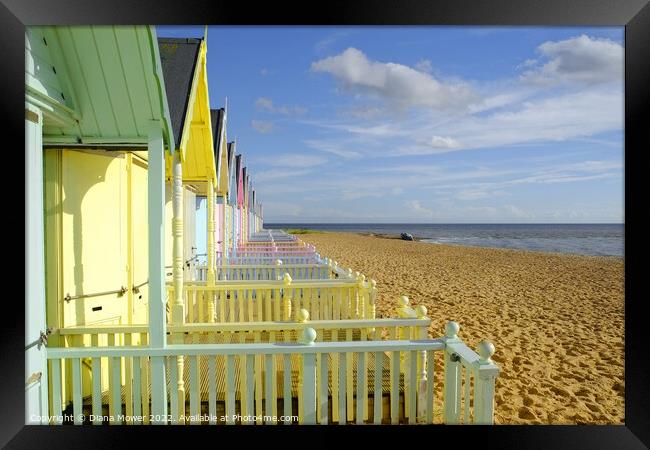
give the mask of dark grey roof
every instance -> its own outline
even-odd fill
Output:
[[[219,150],[220,146],[221,131],[223,127],[224,115],[224,108],[218,109],[210,109],[212,131],[214,150],[214,155],[216,166],[217,176],[219,176],[220,166]]]
[[[235,156],[235,160],[236,180],[236,189],[238,189],[240,178],[240,172],[242,156],[241,154]]]
[[[165,87],[170,113],[172,129],[175,139],[176,149],[180,144],[184,121],[188,105],[192,81],[199,53],[201,39],[191,38],[158,38],[158,42]]]
[[[229,173],[232,173],[233,167],[231,167],[234,161],[235,143],[231,142],[227,144],[227,157],[228,167]]]

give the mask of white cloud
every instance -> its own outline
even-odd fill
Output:
[[[516,66],[516,69],[520,69],[522,68],[529,67],[533,66],[538,63],[538,60],[536,59],[526,59],[524,62]]]
[[[299,106],[279,106],[275,105],[271,99],[267,97],[261,97],[256,100],[255,105],[258,110],[286,115],[295,114],[303,114],[307,112],[307,108]]]
[[[340,156],[346,159],[359,159],[362,155],[359,151],[345,149],[338,145],[329,142],[317,140],[305,140],[305,144],[317,150],[333,154]]]
[[[419,200],[411,200],[406,203],[407,207],[417,216],[426,217],[432,217],[435,215],[434,211],[429,209],[422,206]]]
[[[383,114],[386,114],[386,109],[372,106],[363,106],[365,107],[350,108],[344,111],[343,114],[349,116],[358,118],[367,119],[375,118]]]
[[[427,59],[422,59],[416,63],[415,67],[418,71],[423,72],[430,73],[433,71],[433,67],[431,61]]]
[[[548,59],[547,63],[540,67],[527,71],[522,75],[522,79],[529,82],[546,85],[564,82],[594,84],[622,80],[624,67],[623,63],[624,51],[622,45],[608,39],[597,39],[584,35],[560,41],[547,41],[538,47],[539,52]]]
[[[267,68],[263,68],[260,70],[260,74],[261,76],[265,76],[269,74],[269,70]]]
[[[303,212],[303,208],[295,202],[270,201],[266,201],[264,204],[265,214],[269,213],[277,217],[292,217],[302,216]]]
[[[267,170],[261,171],[255,175],[255,180],[257,184],[262,183],[270,180],[274,180],[291,177],[295,177],[299,176],[306,175],[312,172],[311,170],[307,169],[302,170],[288,169],[275,169],[271,170]]]
[[[391,134],[392,128],[383,127],[384,137],[401,138],[406,135],[415,143],[392,146],[381,156],[422,155],[461,150],[499,147],[553,141],[563,141],[586,137],[610,131],[622,130],[624,116],[622,92],[616,89],[591,89],[577,92],[525,102],[509,109],[482,116],[470,115],[458,117],[453,121],[436,126],[430,126],[425,123],[405,122],[399,127],[395,127],[396,133]],[[442,139],[435,139],[435,143],[429,140],[432,132],[442,128],[447,135]]]
[[[345,31],[337,31],[329,35],[317,42],[314,46],[314,50],[317,52],[322,52],[326,50],[333,44],[343,38],[351,34],[351,31],[343,30]]]
[[[444,109],[449,108],[463,108],[475,100],[475,95],[467,85],[462,83],[443,83],[435,79],[431,75],[404,65],[395,63],[387,63],[369,60],[365,54],[356,48],[349,48],[338,55],[328,57],[312,63],[311,71],[329,73],[338,79],[342,84],[344,88],[356,93],[373,94],[385,100],[398,107],[410,107],[415,106]]]
[[[252,120],[251,125],[254,129],[260,133],[264,133],[263,134],[271,132],[274,128],[274,124],[273,123],[268,121],[264,121]]]
[[[498,190],[483,189],[477,188],[472,189],[464,189],[459,191],[456,196],[458,199],[471,201],[489,198],[507,195],[506,191]]]
[[[369,192],[349,191],[342,191],[342,200],[355,200],[363,198],[378,198],[382,197],[382,194],[375,192]]]
[[[256,100],[255,105],[257,109],[264,110],[272,110],[273,108],[273,103],[271,99],[265,97],[261,97]]]
[[[292,153],[294,154],[285,154],[275,155],[265,160],[264,163],[271,166],[288,167],[311,167],[323,164],[327,162],[327,159],[316,155],[311,155]]]
[[[505,205],[503,208],[506,214],[507,214],[513,218],[520,219],[530,219],[534,218],[534,215],[524,210],[513,205]]]
[[[431,139],[430,145],[434,148],[443,148],[448,149],[461,147],[458,141],[450,137],[434,136]]]

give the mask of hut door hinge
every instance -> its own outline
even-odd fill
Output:
[[[42,346],[47,346],[48,336],[53,332],[52,328],[48,328],[44,331],[40,331],[40,333],[39,338],[38,338],[29,344],[25,347],[25,351],[26,351],[35,346],[40,350]]]

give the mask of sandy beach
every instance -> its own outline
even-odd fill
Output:
[[[456,320],[461,326],[459,337],[474,349],[481,339],[490,339],[496,346],[495,359],[502,371],[496,383],[495,422],[499,424],[622,424],[624,420],[624,263],[621,257],[595,257],[501,249],[469,247],[413,242],[347,233],[312,233],[298,236],[303,240],[316,246],[320,253],[377,281],[377,316],[396,317],[397,300],[402,294],[410,297],[412,305],[425,305],[432,322],[430,331],[433,336],[442,336],[446,320]]]

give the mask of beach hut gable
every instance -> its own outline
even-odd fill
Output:
[[[214,151],[212,117],[210,110],[207,80],[206,60],[207,48],[204,39],[184,38],[159,38],[158,43],[165,82],[165,88],[169,103],[172,126],[176,137],[175,149],[179,151],[183,165],[183,181],[204,181],[211,179],[215,185],[217,181],[216,163]],[[168,157],[167,165],[168,177],[171,177],[171,161]]]

